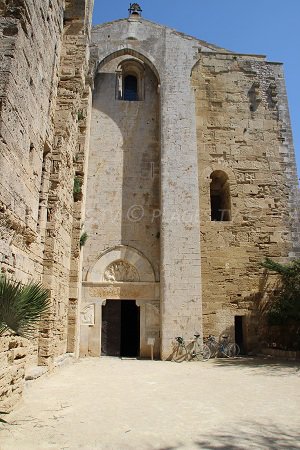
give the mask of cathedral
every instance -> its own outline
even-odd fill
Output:
[[[272,289],[260,264],[267,256],[284,263],[300,255],[296,168],[282,63],[268,61],[265,56],[237,53],[147,20],[139,4],[131,4],[125,18],[91,27],[93,0],[45,0],[40,7],[28,0],[1,2],[1,108],[0,112],[1,150],[0,199],[1,271],[20,281],[37,280],[49,289],[52,307],[31,346],[29,358],[32,364],[52,367],[56,358],[69,352],[77,356],[111,356],[150,358],[152,350],[155,358],[167,360],[171,357],[175,336],[192,337],[196,330],[202,335],[228,336],[239,344],[244,353],[259,350],[261,327],[260,308]]]

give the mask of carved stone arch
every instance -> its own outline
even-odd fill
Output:
[[[145,68],[145,65],[142,61],[137,58],[130,57],[125,59],[120,62],[117,68],[117,70],[123,70],[129,73],[133,74],[138,75],[144,72]]]
[[[135,266],[131,264],[125,260],[120,260],[112,261],[107,267],[104,272],[104,281],[115,282],[136,282],[140,281],[139,274]]]
[[[128,47],[116,50],[116,51],[108,53],[101,61],[97,61],[95,65],[93,79],[103,66],[112,60],[120,56],[124,56],[128,55],[139,60],[148,65],[155,75],[159,85],[160,83],[160,77],[159,72],[156,67],[156,63],[154,58],[150,55],[144,52],[143,54],[128,46]]]
[[[86,281],[95,283],[111,281],[119,281],[130,282],[134,281],[147,282],[155,282],[155,272],[149,260],[140,252],[132,247],[120,245],[110,249],[102,253],[94,265],[88,270]],[[108,280],[109,274],[118,273],[118,264],[120,264],[119,269],[120,269],[119,273],[123,273],[125,280]]]

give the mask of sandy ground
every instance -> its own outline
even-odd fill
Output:
[[[24,399],[15,412],[7,416],[11,425],[0,426],[0,450],[86,449],[137,450],[150,449],[164,450],[179,449],[300,449],[300,366],[295,363],[287,364],[266,360],[244,359],[181,363],[153,361],[122,360],[114,358],[90,358],[80,360],[32,383],[26,390]]]

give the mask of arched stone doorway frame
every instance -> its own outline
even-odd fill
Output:
[[[149,338],[155,339],[154,352],[155,357],[159,358],[160,340],[160,284],[152,266],[148,259],[139,251],[131,247],[119,245],[104,251],[99,257],[96,262],[87,272],[86,281],[83,282],[82,295],[80,337],[80,356],[101,356],[101,343],[102,309],[107,300],[135,300],[136,304],[140,309],[140,357],[150,357],[150,347],[148,343]],[[123,261],[134,267],[137,271],[139,275],[139,281],[109,281],[105,280],[105,271],[112,263],[117,261]]]
[[[86,278],[87,282],[97,283],[106,281],[105,278],[105,271],[107,267],[115,261],[121,260],[122,261],[126,261],[137,269],[139,276],[139,280],[145,282],[154,282],[159,280],[159,274],[155,274],[154,268],[148,259],[138,250],[132,247],[121,245],[116,246],[108,249],[100,255],[95,264],[88,270]]]

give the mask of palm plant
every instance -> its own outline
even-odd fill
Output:
[[[43,287],[40,283],[30,282],[28,284],[24,285],[16,281],[7,279],[3,274],[0,278],[0,336],[4,334],[7,331],[11,331],[22,337],[30,338],[36,333],[36,325],[41,318],[41,314],[47,312],[50,306],[49,291]]]

